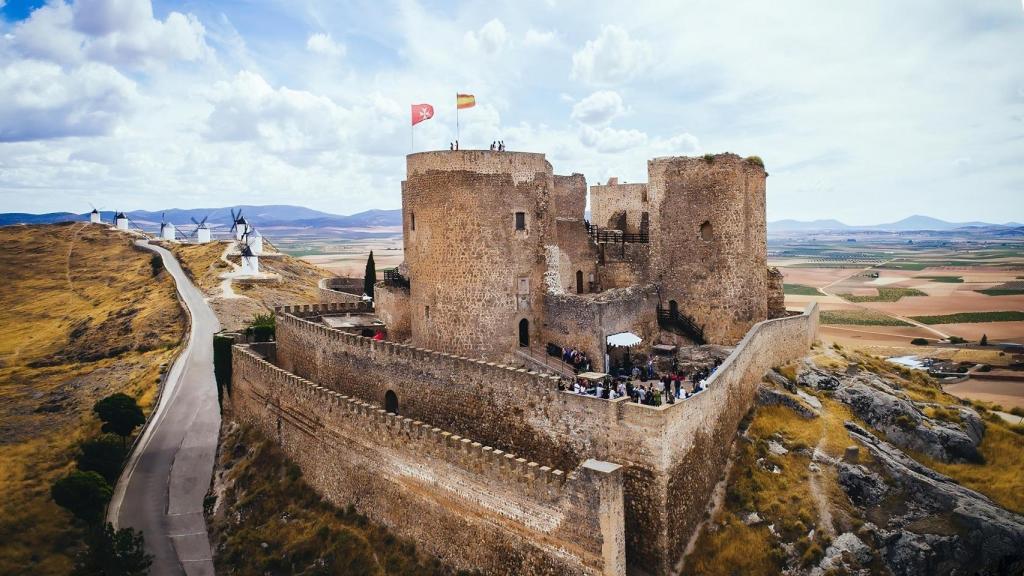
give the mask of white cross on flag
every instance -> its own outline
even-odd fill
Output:
[[[414,104],[411,108],[411,123],[413,126],[425,120],[432,118],[434,114],[434,108],[429,104]]]

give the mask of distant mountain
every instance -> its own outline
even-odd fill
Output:
[[[243,205],[239,206],[217,208],[171,209],[156,211],[127,211],[128,218],[143,228],[158,226],[162,219],[180,226],[190,226],[192,217],[199,221],[207,216],[207,222],[214,226],[230,227],[232,223],[231,210],[241,211],[246,220],[256,227],[271,227],[275,226],[302,227],[356,228],[390,226],[401,226],[401,209],[387,210],[370,210],[351,215],[338,215],[293,205],[271,205],[265,206]],[[0,225],[52,223],[66,221],[88,220],[89,213],[78,214],[60,212],[43,214],[0,213]],[[114,211],[101,211],[102,219],[106,222],[113,221]]]
[[[923,215],[914,215],[892,223],[872,225],[849,225],[834,219],[825,220],[803,221],[789,219],[769,222],[768,227],[769,232],[822,231],[853,230],[876,231],[946,231],[972,227],[992,229],[1013,228],[1021,227],[1020,223],[1012,222],[1004,224],[996,224],[976,221],[966,222],[950,222]]]

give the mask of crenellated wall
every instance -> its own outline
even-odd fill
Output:
[[[272,365],[243,345],[233,348],[234,381],[230,401],[234,417],[258,426],[264,434],[276,440],[302,469],[305,477],[322,495],[339,506],[353,505],[365,515],[416,541],[417,545],[457,568],[507,574],[625,574],[625,548],[623,530],[623,475],[620,465],[589,459],[568,473],[415,420],[388,413],[379,406],[328,389]]]
[[[277,360],[281,368],[344,395],[383,404],[389,391],[396,395],[399,414],[535,461],[570,471],[591,457],[624,465],[627,563],[655,574],[668,574],[682,555],[682,547],[702,517],[715,483],[721,477],[738,422],[752,405],[757,384],[769,368],[805,356],[817,331],[817,308],[813,305],[802,315],[757,323],[709,380],[708,390],[676,404],[657,407],[637,405],[621,399],[611,401],[559,391],[557,378],[480,360],[348,334],[323,326],[304,306],[299,309],[309,320],[279,309],[277,321]],[[628,300],[643,300],[639,293]]]

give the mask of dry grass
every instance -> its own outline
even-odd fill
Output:
[[[96,399],[121,391],[138,398],[147,412],[153,406],[161,364],[170,361],[183,333],[186,319],[176,299],[173,282],[165,272],[154,279],[150,265],[150,253],[133,247],[128,236],[103,227],[79,224],[0,228],[0,267],[6,274],[0,288],[0,408],[0,518],[0,574],[67,574],[79,536],[67,513],[50,501],[49,488],[52,480],[70,468],[76,445],[100,429],[90,410]]]

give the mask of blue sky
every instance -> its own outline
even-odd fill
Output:
[[[455,136],[454,93],[476,93],[478,106],[462,114],[462,148],[483,147],[503,138],[510,150],[545,152],[558,173],[583,172],[591,185],[615,176],[627,181],[645,181],[647,158],[727,151],[763,157],[768,169],[768,218],[837,218],[850,223],[877,223],[920,212],[952,220],[1024,221],[1024,9],[1020,0],[857,2],[778,1],[608,3],[555,0],[453,3],[416,1],[149,2],[144,0],[53,0],[49,2],[0,2],[0,199],[4,211],[85,211],[89,204],[150,209],[253,203],[293,203],[338,213],[398,207],[409,138],[409,104],[433,103],[436,117],[416,127],[416,150],[444,149]]]

